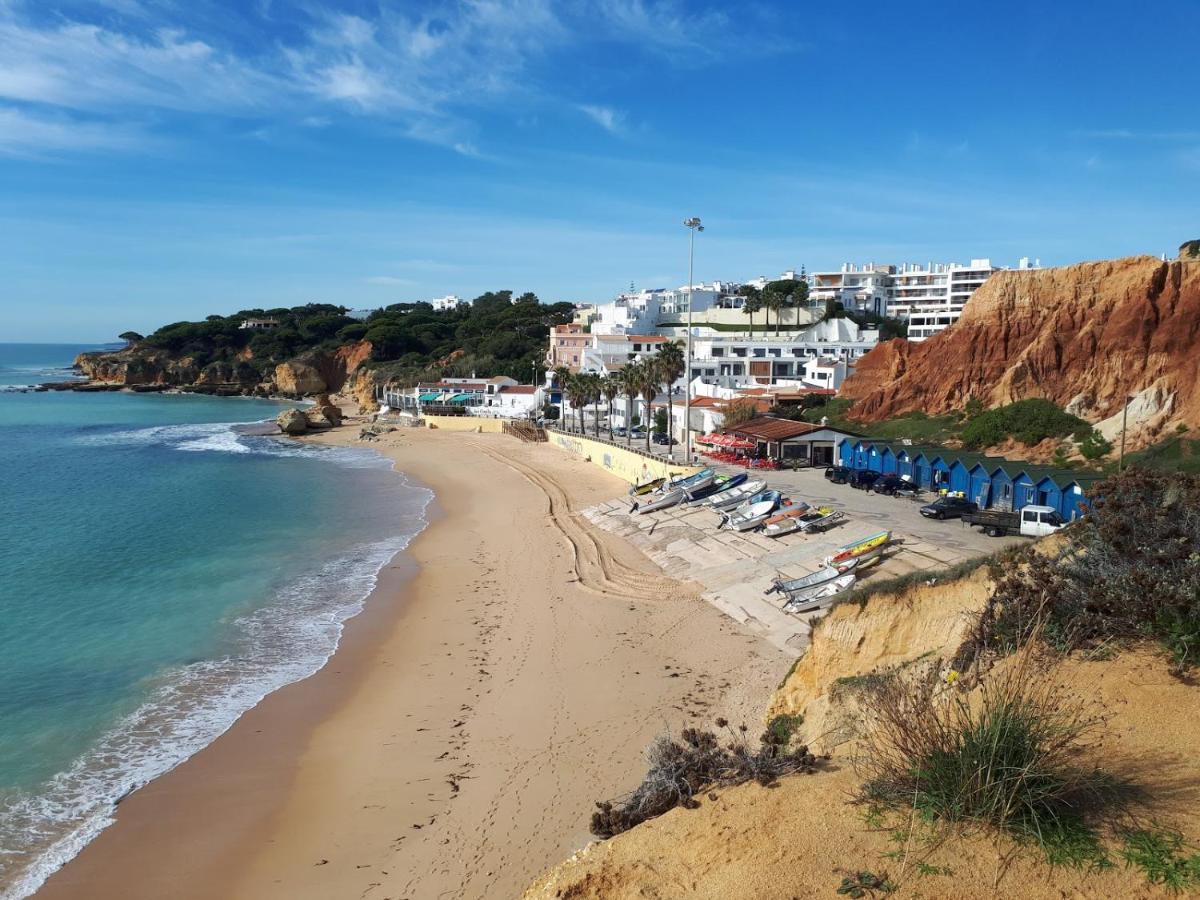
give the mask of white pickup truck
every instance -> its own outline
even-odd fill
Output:
[[[1060,530],[1066,524],[1053,507],[1029,505],[1022,508],[1018,511],[984,510],[964,514],[961,520],[970,525],[978,525],[989,535],[996,537],[1013,534],[1034,537],[1041,537]]]

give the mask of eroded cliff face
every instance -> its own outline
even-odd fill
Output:
[[[1136,396],[1138,408],[1130,423],[1147,439],[1174,423],[1200,424],[1200,263],[1189,261],[1163,262],[1152,257],[1137,257],[1034,271],[997,272],[972,298],[958,323],[935,337],[917,344],[895,339],[881,344],[861,359],[839,395],[856,400],[851,417],[871,422],[919,410],[935,414],[963,408],[973,398],[990,407],[1028,398],[1045,398],[1094,423],[1120,415],[1127,396]]]
[[[217,393],[236,393],[270,395],[304,396],[338,391],[371,355],[373,345],[364,341],[340,347],[335,352],[317,352],[306,354],[263,371],[255,365],[247,347],[233,362],[219,361],[201,366],[192,356],[175,356],[167,351],[137,346],[113,352],[81,353],[75,360],[76,367],[93,381],[124,386],[157,385]]]

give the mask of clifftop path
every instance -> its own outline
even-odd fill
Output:
[[[1029,398],[1045,398],[1094,423],[1120,416],[1125,396],[1136,398],[1130,406],[1130,427],[1146,439],[1177,422],[1200,423],[1200,261],[1162,261],[1145,256],[1032,271],[997,272],[971,299],[957,324],[925,342],[895,340],[880,344],[860,360],[855,373],[844,385],[839,395],[857,401],[849,415],[866,423],[920,410],[934,415],[962,408],[973,397],[989,407]]]

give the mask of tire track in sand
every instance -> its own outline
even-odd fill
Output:
[[[617,559],[592,530],[591,524],[583,524],[577,514],[571,510],[569,498],[564,488],[556,479],[517,459],[502,450],[472,440],[473,445],[495,461],[515,471],[540,490],[546,499],[548,519],[572,549],[574,574],[581,585],[602,595],[639,600],[666,600],[686,597],[690,593],[685,585],[666,576],[638,571]]]

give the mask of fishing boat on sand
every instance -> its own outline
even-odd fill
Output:
[[[850,589],[854,584],[857,577],[855,573],[851,572],[839,576],[823,583],[800,591],[789,593],[787,602],[784,607],[785,611],[793,612],[807,604],[824,599],[834,597]]]
[[[878,556],[890,540],[892,535],[891,531],[883,531],[845,545],[826,559],[826,565],[835,567],[843,563],[869,556]]]
[[[632,511],[643,514],[675,506],[686,497],[686,491],[676,488],[659,495],[650,495],[645,503],[635,503]]]
[[[842,518],[842,513],[826,506],[814,509],[810,508],[806,511],[797,515],[780,518],[774,516],[764,523],[763,534],[769,537],[778,537],[799,531],[804,532],[821,530]]]
[[[665,478],[661,477],[646,482],[639,485],[632,485],[628,492],[630,496],[642,496],[653,492],[659,489],[666,482]]]
[[[791,595],[784,607],[784,612],[797,613],[815,611],[831,603],[837,596],[846,592],[854,585],[856,578],[855,573],[848,573],[799,595]]]
[[[766,490],[766,482],[761,479],[749,480],[730,490],[709,498],[705,503],[712,508],[719,510],[735,507],[752,497]]]
[[[732,512],[722,514],[723,520],[720,527],[725,529],[739,531],[748,531],[758,527],[767,518],[773,513],[779,501],[778,497],[743,504]]]
[[[687,489],[686,502],[693,503],[741,484],[749,477],[746,473],[739,473],[733,476],[723,475],[718,475],[706,485]]]

